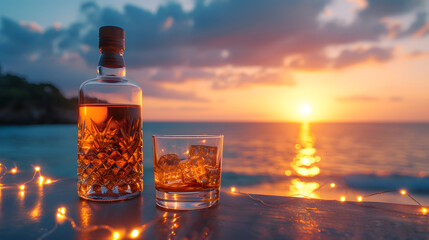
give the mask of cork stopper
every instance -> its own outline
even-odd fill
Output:
[[[110,48],[124,50],[125,48],[124,34],[124,30],[122,28],[113,26],[104,26],[99,28],[99,48],[101,49],[106,48]]]

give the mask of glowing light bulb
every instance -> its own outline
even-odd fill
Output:
[[[121,237],[120,236],[119,232],[114,232],[113,235],[113,240],[117,240]]]
[[[56,215],[57,219],[59,223],[63,223],[63,222],[65,218],[64,214],[63,216],[59,211]]]
[[[423,214],[426,214],[428,211],[428,209],[424,207],[421,209],[421,210]]]
[[[134,229],[131,233],[130,237],[133,238],[134,238],[138,237],[140,232],[136,229]]]
[[[342,202],[346,201],[346,197],[345,196],[341,196],[340,199],[341,203]]]
[[[45,183],[46,184],[50,184],[52,182],[51,179],[47,179]]]
[[[407,194],[406,190],[400,190],[400,194],[402,195],[406,195]]]
[[[63,215],[65,215],[66,211],[66,208],[64,207],[62,207],[58,209],[58,212],[62,214]]]
[[[286,170],[285,173],[286,176],[291,176],[291,174],[292,174],[290,170]]]
[[[20,185],[19,189],[20,188],[22,190],[26,189],[25,188],[25,185]]]
[[[363,198],[362,196],[358,196],[357,199],[358,202],[362,202]]]
[[[11,171],[14,175],[17,171],[17,168],[13,168],[12,170],[11,168]]]
[[[60,209],[59,207],[56,215],[59,222],[62,223],[65,218],[66,209],[65,207],[61,207]]]
[[[331,188],[335,188],[336,186],[336,184],[335,183],[331,183],[330,186]]]
[[[20,191],[20,196],[23,197],[24,197],[25,192],[24,191]]]
[[[236,190],[236,188],[235,187],[231,187],[231,192],[235,192]]]
[[[35,169],[35,171],[40,171],[40,167],[38,166],[36,166]]]

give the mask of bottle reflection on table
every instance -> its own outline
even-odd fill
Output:
[[[78,214],[76,224],[79,228],[83,229],[83,231],[77,231],[76,239],[88,240],[99,239],[111,239],[115,231],[122,237],[119,239],[127,239],[129,233],[132,229],[139,228],[143,225],[144,208],[143,206],[144,202],[143,197],[136,197],[138,198],[131,199],[125,202],[118,202],[114,204],[101,203],[79,199],[76,204]]]

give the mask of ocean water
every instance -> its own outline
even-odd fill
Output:
[[[225,135],[222,177],[222,188],[228,188],[234,185],[239,191],[251,193],[290,196],[301,196],[328,199],[339,199],[339,196],[346,196],[348,200],[355,200],[358,195],[364,196],[381,191],[393,191],[392,193],[377,195],[364,200],[414,204],[411,200],[397,193],[401,189],[405,189],[423,204],[429,205],[429,123],[201,123],[143,122],[144,160],[144,184],[153,184],[152,134],[221,134]],[[68,177],[76,177],[77,137],[77,125],[32,125],[30,126],[0,126],[0,162],[11,168],[15,163],[21,171],[31,170],[34,165],[42,166],[43,173],[57,179]],[[331,188],[331,183],[335,183],[335,187]]]

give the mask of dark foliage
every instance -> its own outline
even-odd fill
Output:
[[[62,95],[58,88],[51,84],[43,83],[39,84],[35,84],[27,82],[26,79],[15,75],[9,74],[4,75],[0,73],[0,124],[33,124],[56,123],[72,123],[77,121],[77,98],[68,99]]]

